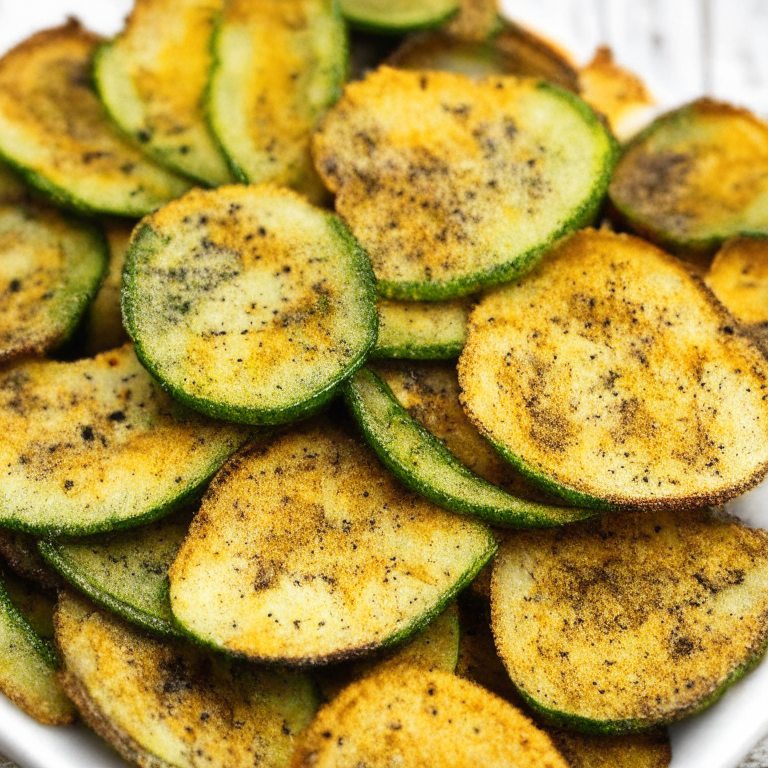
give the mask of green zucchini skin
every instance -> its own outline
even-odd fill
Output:
[[[342,14],[346,20],[354,29],[375,34],[396,36],[414,32],[424,31],[434,29],[446,23],[458,12],[459,6],[458,1],[454,8],[450,8],[444,12],[416,23],[403,22],[393,18],[385,22],[381,20],[373,20],[355,12],[354,7],[354,0],[340,0]]]
[[[370,353],[372,359],[449,360],[458,358],[466,341],[466,324],[471,305],[468,301],[437,303],[416,303],[380,301],[378,305],[379,331],[376,344]]]
[[[304,398],[288,405],[275,407],[250,405],[240,405],[199,395],[170,380],[155,354],[148,351],[146,337],[147,329],[141,327],[138,317],[142,303],[138,298],[141,279],[140,270],[167,241],[147,222],[140,225],[132,238],[123,275],[122,310],[126,329],[133,340],[137,357],[165,391],[178,401],[203,414],[226,421],[242,424],[268,426],[284,424],[304,419],[320,411],[339,392],[345,381],[363,365],[376,341],[378,325],[378,317],[375,306],[376,297],[373,273],[367,255],[337,216],[323,212],[329,236],[335,240],[338,248],[347,254],[350,264],[347,280],[356,282],[363,297],[363,306],[357,319],[365,331],[366,339],[342,371],[324,381]],[[260,189],[274,191],[278,188],[262,187]],[[285,189],[279,193],[291,194]]]
[[[37,541],[38,550],[49,567],[103,608],[152,633],[164,637],[177,638],[182,635],[173,625],[167,587],[167,570],[188,526],[188,514],[182,513],[182,519],[173,518],[161,521],[149,529],[133,531],[126,535],[109,536],[105,539],[64,542],[49,540]],[[98,568],[91,568],[78,552],[84,549],[91,555],[100,554]],[[170,541],[162,551],[157,551],[164,538]],[[155,542],[156,536],[161,538],[159,545]],[[126,547],[133,551],[125,552]],[[131,586],[133,580],[139,581]]]
[[[522,529],[556,527],[589,518],[597,513],[596,509],[573,509],[550,506],[516,498],[481,478],[454,457],[441,441],[410,417],[381,378],[368,368],[364,368],[347,384],[344,393],[347,404],[365,437],[381,461],[405,486],[436,504],[457,513],[477,516],[495,525]],[[441,475],[430,477],[425,464],[441,464]]]

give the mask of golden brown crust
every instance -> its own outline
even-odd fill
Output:
[[[665,729],[645,734],[622,736],[589,736],[568,731],[547,729],[548,734],[572,768],[668,768],[671,762],[672,754],[669,736]]]
[[[695,712],[762,656],[768,636],[768,532],[745,527],[732,518],[719,517],[708,511],[630,513],[609,515],[562,529],[521,533],[507,539],[496,560],[492,583],[492,621],[497,647],[514,684],[540,707],[576,726],[618,732],[636,730],[676,720]]]
[[[605,116],[613,132],[621,141],[625,141],[640,127],[643,120],[649,113],[649,108],[655,104],[655,100],[641,79],[634,73],[616,64],[611,49],[606,46],[599,46],[592,60],[580,70],[578,76],[581,95],[595,110]]]
[[[463,404],[474,425],[541,482],[569,499],[601,500],[615,506],[683,508],[725,502],[757,484],[768,469],[768,366],[755,344],[734,332],[735,321],[712,295],[680,262],[635,237],[584,229],[551,252],[534,273],[486,295],[470,316],[468,340],[460,359],[459,372]]]
[[[394,765],[405,765],[411,768],[466,768],[470,766],[492,766],[496,768],[568,768],[547,736],[514,707],[474,684],[446,672],[430,672],[407,666],[384,670],[349,686],[332,702],[321,709],[314,722],[302,737],[292,760],[292,768],[389,768]]]

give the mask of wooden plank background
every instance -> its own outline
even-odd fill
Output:
[[[768,0],[503,0],[504,11],[511,17],[552,39],[570,51],[577,63],[587,63],[598,44],[609,44],[618,62],[639,74],[657,99],[660,109],[670,108],[700,96],[706,95],[746,107],[768,119]],[[62,23],[69,14],[82,14],[94,30],[109,35],[117,31],[132,4],[132,0],[0,0],[0,53],[37,29]],[[768,742],[743,764],[742,768],[768,768]],[[768,706],[768,702],[755,702],[755,706]],[[8,766],[0,755],[0,768]]]

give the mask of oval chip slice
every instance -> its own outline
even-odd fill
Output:
[[[530,705],[553,724],[593,733],[617,734],[647,729],[684,718],[708,707],[763,657],[768,641],[768,532],[748,528],[734,519],[703,511],[638,512],[602,517],[562,529],[522,532],[507,538],[495,562],[492,583],[492,621],[497,647],[513,682]]]
[[[223,469],[211,487],[170,571],[171,608],[179,625],[202,643],[254,659],[294,664],[318,664],[344,660],[402,642],[432,621],[496,551],[497,543],[485,525],[448,513],[400,487],[362,442],[332,421],[318,419],[242,453]]]
[[[3,204],[0,191],[0,364],[20,356],[39,356],[62,345],[72,336],[98,290],[107,265],[108,254],[104,234],[98,226],[64,215],[46,204],[28,199],[21,199],[12,204]]]
[[[335,215],[313,207],[292,191],[269,186],[255,187],[231,186],[212,191],[195,190],[144,220],[131,242],[124,274],[123,311],[126,326],[136,345],[137,355],[175,398],[208,415],[242,423],[275,424],[295,420],[315,412],[333,396],[346,379],[361,366],[376,337],[377,320],[372,276],[366,256]]]
[[[103,103],[114,121],[141,146],[145,153],[167,167],[211,186],[232,182],[234,178],[208,126],[204,111],[204,97],[212,57],[210,47],[215,20],[224,5],[223,0],[137,0],[121,34],[98,49],[94,61],[94,80]]]
[[[768,366],[754,342],[734,332],[734,321],[710,293],[680,262],[636,237],[588,230],[577,234],[553,251],[531,275],[486,295],[470,317],[468,340],[458,364],[463,403],[471,420],[509,461],[536,483],[573,504],[608,507],[683,507],[722,503],[756,484],[768,469]]]
[[[287,768],[298,735],[310,722],[319,704],[313,683],[303,675],[236,664],[212,656],[185,643],[157,640],[94,607],[83,599],[66,594],[61,599],[55,616],[56,640],[64,659],[63,683],[85,722],[129,761],[148,768],[182,768],[252,766],[263,768]]]
[[[148,526],[126,532],[109,534],[72,541],[40,540],[38,547],[47,564],[65,579],[91,598],[95,603],[142,628],[160,635],[173,637],[181,635],[173,623],[168,596],[167,573],[189,528],[191,513],[186,509],[177,514],[163,519]]]
[[[661,116],[630,143],[617,166],[609,188],[610,200],[624,220],[640,233],[668,247],[685,252],[710,252],[723,240],[736,234],[768,234],[768,125],[747,111],[725,104],[703,99]]]
[[[52,620],[54,603],[50,598],[37,592],[31,585],[4,576],[0,581],[0,691],[25,712],[39,722],[48,725],[61,725],[73,722],[75,715],[74,708],[57,680],[58,661],[52,643]]]
[[[256,4],[249,0],[229,0],[224,6],[212,43],[213,62],[206,96],[209,121],[237,179],[255,184],[272,183],[293,187],[315,202],[323,202],[327,195],[314,169],[310,152],[310,139],[319,119],[338,98],[346,75],[348,54],[345,28],[336,0],[261,0]]]
[[[405,71],[382,67],[362,81],[348,85],[342,98],[329,112],[314,139],[314,160],[323,180],[336,197],[336,208],[371,258],[380,294],[386,298],[435,300],[471,294],[478,288],[510,279],[528,270],[557,239],[591,221],[601,203],[615,159],[615,142],[588,106],[573,94],[547,82],[508,76],[475,80],[457,73]]]
[[[128,346],[74,363],[46,361],[20,363],[0,371],[0,409],[4,439],[0,445],[0,464],[4,468],[0,497],[0,522],[5,526],[45,536],[79,535],[136,526],[167,514],[187,502],[249,436],[246,430],[206,419],[176,403],[159,388]]]
[[[381,671],[349,686],[319,712],[313,723],[301,738],[292,762],[292,768],[355,768],[362,765],[373,768],[401,765],[411,768],[466,768],[470,766],[492,766],[496,768],[567,768],[567,764],[554,747],[550,739],[516,708],[480,687],[449,673],[425,670],[405,665]]]
[[[126,141],[111,123],[94,90],[91,78],[91,58],[101,38],[85,30],[73,19],[65,25],[41,32],[19,44],[0,60],[0,154],[20,171],[28,182],[61,205],[90,213],[96,212],[139,217],[189,189],[187,181],[147,160],[141,152]]]

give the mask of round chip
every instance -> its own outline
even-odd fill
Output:
[[[722,503],[755,485],[768,471],[768,364],[752,341],[735,333],[734,321],[706,288],[681,263],[639,238],[589,230],[578,233],[554,250],[531,275],[486,295],[470,316],[468,338],[458,365],[463,404],[471,420],[507,458],[534,482],[574,504],[595,507],[682,507]]]
[[[381,671],[349,686],[319,712],[314,722],[301,738],[291,768],[388,768],[395,765],[413,768],[466,768],[470,766],[492,766],[496,768],[567,768],[567,764],[554,747],[550,739],[516,708],[476,685],[451,674],[404,665]]]
[[[400,487],[359,439],[330,421],[318,419],[238,455],[214,480],[169,573],[171,606],[178,624],[202,643],[257,660],[297,664],[321,664],[353,657],[403,641],[431,622],[497,550],[497,543],[487,528],[478,522],[450,514]]]
[[[0,464],[3,468],[3,481],[0,490],[0,525],[46,536],[81,535],[136,526],[165,515],[196,496],[201,486],[249,436],[244,428],[214,422],[180,405],[165,394],[139,363],[129,344],[117,350],[72,363],[48,361],[20,363],[0,371],[0,410],[4,439],[0,445]]]
[[[63,684],[86,723],[129,761],[147,768],[226,768],[250,766],[261,768],[287,768],[299,733],[310,723],[318,704],[313,683],[304,675],[228,663],[182,642],[160,641],[138,631],[117,618],[99,610],[81,598],[64,593],[55,616],[56,641],[64,660]]]
[[[588,732],[615,734],[647,729],[692,715],[713,703],[731,685],[762,658],[768,642],[768,532],[748,528],[734,520],[705,511],[665,511],[605,516],[562,529],[519,533],[505,541],[495,562],[492,583],[492,621],[497,647],[513,682],[530,705],[553,724]]]
[[[546,82],[509,76],[475,80],[457,73],[404,71],[382,67],[362,81],[349,84],[341,100],[330,111],[314,140],[315,163],[326,185],[336,194],[336,208],[372,259],[380,294],[388,298],[432,300],[470,294],[480,287],[511,279],[529,269],[555,240],[589,222],[601,203],[615,159],[615,142],[588,106],[573,94]]]
[[[768,125],[747,111],[724,104],[703,99],[661,116],[629,144],[617,166],[609,188],[610,199],[623,218],[638,232],[672,248],[687,251],[709,251],[730,236],[738,234],[768,234]]]
[[[335,216],[313,207],[290,190],[268,187],[231,186],[208,192],[197,189],[145,219],[135,233],[128,252],[124,276],[123,315],[138,356],[176,399],[208,415],[242,423],[273,424],[296,420],[318,410],[360,366],[375,341],[377,322],[374,288],[367,257]]]

